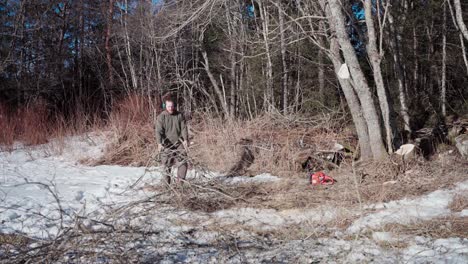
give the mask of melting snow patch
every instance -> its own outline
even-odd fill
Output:
[[[257,227],[263,230],[270,230],[283,227],[289,225],[314,222],[326,222],[332,220],[337,216],[337,212],[335,210],[325,207],[307,210],[303,209],[295,209],[279,211],[272,209],[265,209],[245,208],[217,211],[211,215],[217,218],[216,223],[247,225],[248,226]]]
[[[372,238],[374,241],[383,242],[390,242],[395,241],[395,238],[393,236],[390,232],[376,232],[372,233]]]
[[[239,208],[241,209],[226,210],[218,211],[212,214],[219,219],[217,220],[227,224],[242,224],[252,226],[260,226],[264,229],[269,230],[274,226],[278,226],[282,225],[286,222],[283,217],[276,213],[276,210],[270,209]]]
[[[256,183],[273,182],[280,180],[280,178],[276,176],[274,176],[268,173],[262,173],[264,174],[257,175],[253,177],[241,176],[234,177],[225,179],[226,182],[231,184],[246,183],[252,182]]]
[[[464,238],[449,238],[445,239],[438,239],[434,241],[428,241],[415,239],[415,242],[409,247],[405,250],[404,255],[405,262],[414,263],[468,263],[468,239]]]
[[[360,218],[353,223],[348,229],[347,231],[351,233],[356,233],[364,229],[374,229],[390,223],[397,223],[408,224],[415,221],[422,220],[426,220],[447,215],[451,213],[451,212],[448,206],[457,192],[462,192],[468,190],[468,181],[461,183],[453,190],[438,190],[424,196],[413,199],[404,199],[376,205],[373,207],[380,210]]]
[[[123,203],[136,198],[134,193],[130,195],[121,195],[129,185],[145,173],[145,168],[135,168],[115,166],[99,166],[93,167],[77,164],[79,159],[99,156],[104,145],[104,138],[97,136],[75,136],[67,139],[64,147],[57,155],[53,155],[54,142],[26,149],[21,147],[10,152],[0,152],[0,196],[2,203],[0,215],[0,231],[5,233],[22,232],[36,237],[45,238],[56,236],[62,225],[72,224],[76,215],[87,216],[98,211],[102,211],[105,206]],[[152,177],[161,178],[160,174],[156,173]],[[140,193],[136,196],[145,194]]]
[[[461,216],[459,217],[468,217],[468,209],[465,209],[461,211],[459,215]]]

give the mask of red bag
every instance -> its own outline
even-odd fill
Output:
[[[317,172],[310,175],[310,184],[315,185],[330,185],[335,183],[335,181],[332,177],[328,176],[322,172],[320,171],[321,172]]]

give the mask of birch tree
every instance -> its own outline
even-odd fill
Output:
[[[367,35],[368,39],[367,48],[368,57],[369,57],[373,72],[373,76],[375,81],[381,112],[382,113],[385,130],[388,154],[393,152],[393,130],[395,130],[392,124],[389,102],[382,74],[381,63],[383,55],[383,47],[377,48],[377,35],[374,23],[373,14],[373,8],[372,0],[364,0],[365,19],[367,27]],[[379,7],[379,0],[376,3],[376,13],[379,18],[381,15],[381,11]],[[383,36],[381,34],[380,39],[381,40]],[[382,27],[381,23],[378,24]]]
[[[369,85],[358,61],[354,48],[351,43],[345,27],[345,22],[346,20],[342,10],[342,7],[338,0],[328,0],[331,17],[329,18],[331,23],[335,26],[337,39],[342,51],[345,62],[349,67],[354,89],[355,89],[361,104],[363,115],[367,123],[370,147],[372,152],[372,157],[375,159],[382,159],[387,157],[387,152],[384,146],[383,141],[382,133],[380,125],[379,117],[376,110]]]

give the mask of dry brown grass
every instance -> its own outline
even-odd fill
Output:
[[[387,162],[381,162],[382,168],[377,168],[379,164],[373,164],[373,169],[365,172],[370,174],[363,180],[361,175],[357,175],[359,181],[356,187],[351,167],[346,165],[329,173],[339,182],[334,185],[324,186],[309,186],[307,179],[303,177],[283,177],[280,181],[264,183],[253,183],[229,184],[219,179],[209,180],[191,180],[182,187],[176,187],[170,191],[162,186],[157,186],[156,194],[166,191],[168,195],[158,197],[157,202],[163,204],[170,204],[175,207],[185,210],[207,212],[212,212],[225,209],[238,208],[245,208],[274,209],[280,211],[292,209],[302,210],[318,208],[323,206],[329,208],[340,208],[352,211],[358,210],[360,202],[366,204],[384,202],[401,199],[405,197],[411,198],[423,195],[441,188],[450,188],[456,183],[467,179],[464,167],[454,168],[453,164],[446,164],[442,166],[435,161],[429,162],[425,161],[420,164],[414,165],[408,174],[402,173],[389,177],[385,176],[391,165]],[[354,219],[353,214],[342,212],[332,223],[328,223],[329,227],[340,229],[347,229]],[[458,196],[450,207],[459,211],[466,207],[466,200]],[[440,173],[450,169],[452,182],[441,181]],[[452,163],[458,163],[457,158]],[[299,232],[295,237],[301,237]],[[388,183],[392,179],[396,180]],[[367,164],[366,168],[371,165]]]
[[[238,153],[243,147],[242,140],[247,139],[252,142],[250,146],[254,153],[255,161],[246,173],[252,175],[264,172],[270,172],[276,175],[285,176],[291,176],[298,173],[300,162],[317,149],[326,149],[333,145],[333,140],[348,146],[354,146],[356,142],[351,131],[343,126],[349,124],[343,121],[345,116],[341,113],[330,115],[318,116],[307,119],[297,117],[293,120],[272,115],[259,117],[252,120],[222,120],[203,113],[195,113],[189,123],[190,134],[193,143],[190,152],[191,160],[209,170],[227,172],[238,160]],[[130,95],[117,102],[114,106],[109,122],[110,129],[113,133],[113,143],[108,147],[104,156],[94,164],[146,165],[152,163],[156,148],[154,130],[154,105],[159,105],[144,96]]]
[[[388,224],[382,229],[399,235],[404,235],[421,236],[430,237],[434,239],[456,237],[467,238],[468,222],[468,217],[447,217],[443,218],[440,218],[408,224]]]
[[[49,113],[46,102],[39,99],[28,104],[23,108],[19,109],[15,122],[19,124],[18,131],[20,135],[20,140],[26,145],[37,145],[47,143],[51,133],[51,127],[48,119]]]
[[[6,150],[11,150],[11,148],[13,144],[16,137],[16,125],[10,118],[11,114],[8,107],[4,104],[0,104],[0,127],[2,128],[0,131],[0,151],[3,147]]]
[[[0,125],[2,128],[0,132],[0,145],[10,151],[14,141],[20,141],[26,145],[36,145],[46,143],[51,133],[51,125],[48,118],[49,114],[46,103],[42,100],[37,100],[31,102],[19,109],[14,110],[4,104],[0,106]]]
[[[420,196],[441,188],[451,188],[458,182],[468,180],[467,165],[457,155],[453,155],[450,160],[445,157],[441,159],[435,158],[431,161],[419,160],[405,167],[406,171],[401,170],[400,164],[390,160],[377,162],[362,162],[355,165],[356,174],[354,176],[352,166],[346,163],[338,169],[327,173],[337,180],[337,184],[324,186],[310,186],[305,172],[292,171],[290,176],[283,176],[279,182],[256,183],[229,184],[220,180],[204,180],[200,181],[192,180],[182,189],[176,189],[172,195],[163,198],[160,202],[169,203],[177,207],[194,211],[211,212],[224,209],[248,207],[274,209],[278,210],[315,208],[322,205],[334,208],[356,208],[361,203],[377,203]],[[465,206],[466,201],[459,198],[454,203],[453,207],[461,209]],[[342,219],[335,225],[345,228],[349,225],[351,219]],[[203,139],[208,140],[208,134]],[[254,162],[259,162],[259,157]],[[219,149],[219,155],[223,155]],[[450,180],[446,179],[449,174]],[[222,145],[218,148],[226,147]]]
[[[294,178],[268,183],[252,183],[254,182],[233,184],[226,183],[221,180],[212,180],[208,181],[204,180],[197,181],[193,180],[187,182],[182,186],[177,186],[169,188],[165,186],[155,186],[153,190],[157,193],[162,193],[166,192],[170,195],[162,195],[158,197],[158,202],[162,204],[170,204],[176,207],[193,211],[209,212],[233,208],[259,208],[280,210],[295,209],[306,209],[315,208],[319,206],[327,206],[331,208],[344,207],[351,207],[358,204],[358,200],[353,189],[349,188],[345,185],[321,186],[311,187],[305,179]],[[339,225],[343,226],[347,224],[340,221]]]
[[[194,134],[194,145],[192,153],[194,159],[198,160],[212,170],[219,171],[228,171],[237,161],[239,151],[244,146],[240,143],[244,139],[252,140],[251,147],[254,151],[255,161],[249,169],[251,175],[268,172],[281,176],[295,176],[300,170],[300,164],[316,150],[326,149],[333,145],[334,140],[347,146],[354,146],[355,140],[351,132],[346,130],[340,122],[342,116],[337,114],[336,116],[318,116],[306,119],[289,120],[283,117],[264,116],[249,120],[222,121],[218,119],[204,117],[203,115],[197,115],[191,123]]]
[[[465,209],[468,209],[468,194],[464,193],[466,194],[456,194],[453,199],[449,206],[449,209],[453,212],[460,212]],[[467,231],[468,233],[468,230]]]
[[[27,244],[32,242],[32,240],[31,239],[21,235],[17,234],[0,234],[0,248],[13,247],[11,248],[25,247]]]
[[[141,95],[133,94],[123,98],[115,103],[108,122],[108,128],[112,134],[111,138],[112,142],[107,148],[104,155],[98,160],[91,163],[96,165],[103,164],[111,164],[141,166],[147,166],[156,148],[154,126],[154,103],[147,97]]]
[[[53,138],[57,149],[63,148],[65,136],[81,134],[90,130],[95,131],[102,128],[103,122],[95,113],[91,115],[76,111],[73,115],[66,118],[61,113],[52,113],[44,100],[38,99],[27,104],[17,109],[14,109],[4,104],[0,104],[0,128],[0,148],[8,151],[12,151],[13,143],[16,141],[20,142],[27,146],[33,146],[46,143]]]

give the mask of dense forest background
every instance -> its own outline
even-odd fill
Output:
[[[386,1],[292,0],[181,0],[154,1],[136,0],[121,1],[109,0],[42,1],[0,0],[0,101],[4,115],[39,101],[45,104],[48,113],[60,114],[69,120],[79,113],[108,119],[115,102],[126,96],[144,96],[152,102],[151,107],[159,109],[161,96],[169,91],[177,94],[180,109],[188,113],[202,113],[227,120],[250,119],[266,113],[277,113],[287,116],[310,115],[344,109],[350,113],[359,139],[362,158],[382,158],[407,139],[407,135],[426,126],[432,126],[468,113],[468,60],[466,55],[468,39],[468,2],[457,0]],[[349,79],[344,71],[343,64],[347,64]]]

